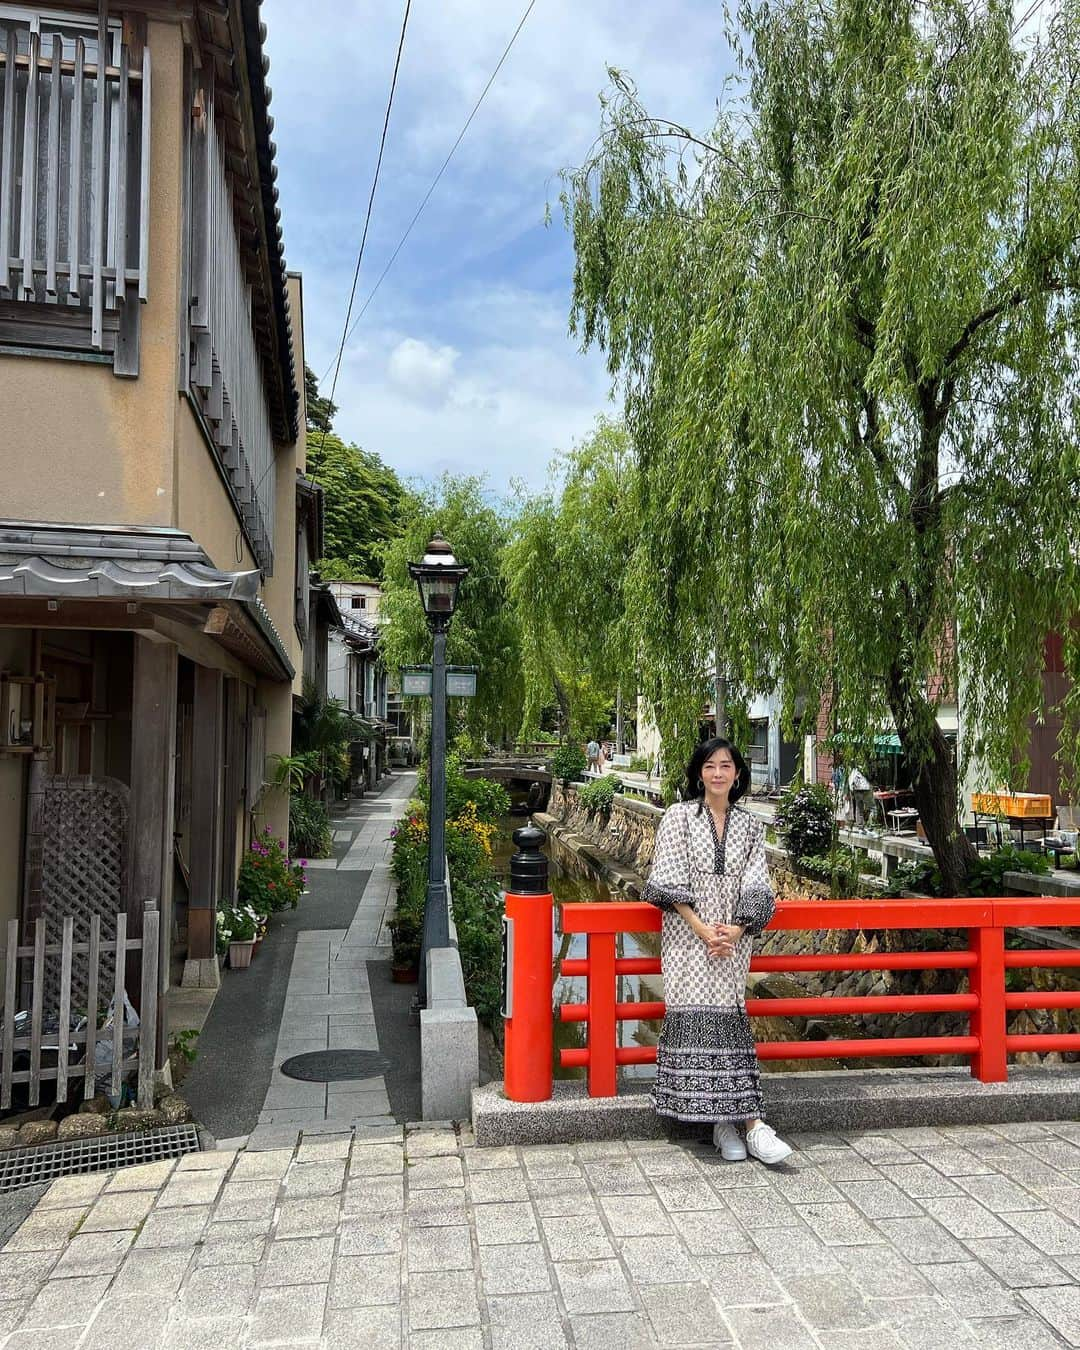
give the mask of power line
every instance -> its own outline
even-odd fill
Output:
[[[530,0],[518,24],[450,150],[426,192],[373,288],[366,298],[350,329],[346,320],[346,331],[342,344],[342,349],[352,335],[403,247],[462,141],[537,1]],[[322,378],[324,380],[332,367],[328,367]],[[340,367],[341,354],[339,350],[337,361]]]
[[[376,164],[369,196],[360,245],[354,270],[342,335],[333,367],[334,375],[328,401],[332,403],[338,379],[343,352],[349,333],[349,326],[363,257],[366,244],[383,157],[412,1],[406,0],[403,18],[384,119]],[[324,447],[329,423],[328,418],[323,430],[320,450]]]

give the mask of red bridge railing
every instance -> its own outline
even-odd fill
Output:
[[[967,950],[753,957],[750,970],[792,972],[961,969],[969,971],[969,992],[957,994],[830,996],[746,1000],[751,1016],[825,1016],[949,1011],[968,1015],[968,1035],[758,1043],[758,1057],[771,1060],[964,1054],[970,1056],[972,1075],[984,1082],[1005,1081],[1010,1051],[1080,1051],[1080,1034],[1006,1034],[1007,1012],[1024,1009],[1080,1008],[1080,992],[1007,991],[1005,971],[1041,967],[1080,967],[1080,950],[1006,950],[1005,931],[1019,927],[1080,926],[1080,900],[1004,898],[989,899],[781,901],[768,930],[866,930],[967,929]],[[618,1065],[656,1062],[656,1047],[616,1045],[618,1021],[662,1018],[666,1006],[661,1002],[617,1002],[617,976],[660,974],[659,958],[618,958],[615,939],[620,932],[659,932],[663,915],[646,902],[566,903],[561,908],[562,932],[587,934],[587,957],[561,960],[562,975],[587,977],[587,1001],[560,1005],[561,1021],[587,1023],[587,1046],[560,1050],[562,1065],[587,1067],[589,1096],[616,1095]]]

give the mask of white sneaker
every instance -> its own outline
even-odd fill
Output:
[[[747,1148],[741,1135],[734,1125],[728,1122],[718,1122],[714,1125],[713,1136],[714,1147],[719,1150],[723,1159],[727,1161],[743,1161],[747,1159]]]
[[[747,1132],[746,1141],[746,1149],[750,1155],[769,1165],[775,1165],[784,1162],[792,1153],[792,1147],[779,1138],[770,1126],[762,1122]]]

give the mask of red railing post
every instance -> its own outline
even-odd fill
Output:
[[[547,860],[539,849],[546,836],[537,827],[527,826],[514,832],[513,839],[518,848],[510,863],[510,889],[506,892],[503,942],[504,1090],[509,1100],[528,1102],[549,1100],[553,1089],[553,1025],[552,996],[553,898],[549,888]]]
[[[614,933],[595,932],[588,935],[588,1090],[590,1097],[615,1096],[617,1089],[616,1046],[616,937]]]
[[[988,926],[969,930],[969,946],[976,953],[977,962],[970,974],[970,990],[978,997],[978,1005],[970,1019],[971,1034],[978,1038],[979,1048],[972,1054],[971,1073],[982,1082],[1001,1082],[1007,1079],[1004,927]]]

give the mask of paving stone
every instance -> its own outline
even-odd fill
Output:
[[[827,1247],[815,1234],[795,1229],[759,1229],[754,1231],[752,1242],[775,1273],[782,1276],[788,1274],[797,1275],[815,1273],[838,1273],[841,1268],[835,1252],[840,1249]]]
[[[922,1160],[944,1175],[952,1177],[993,1173],[994,1169],[992,1165],[986,1162],[964,1148],[952,1146],[927,1148],[921,1147],[916,1150]]]
[[[280,1187],[278,1179],[263,1179],[259,1180],[226,1181],[214,1211],[215,1220],[255,1220],[271,1218],[277,1203]]]
[[[995,1151],[993,1165],[996,1171],[1025,1188],[1035,1190],[1044,1187],[1054,1187],[1072,1183],[1073,1179],[1055,1167],[1049,1165],[1026,1147],[1018,1144],[1006,1144],[1002,1149]]]
[[[946,1136],[941,1130],[931,1127],[905,1127],[890,1129],[886,1132],[888,1137],[903,1145],[907,1150],[920,1145],[934,1147],[943,1145],[946,1141]]]
[[[150,1212],[156,1198],[153,1191],[134,1191],[123,1193],[104,1193],[96,1200],[78,1228],[81,1233],[134,1229],[138,1228]]]
[[[529,1200],[529,1193],[524,1171],[519,1168],[501,1168],[503,1169],[470,1173],[468,1179],[469,1200],[474,1204],[494,1203]]]
[[[53,1329],[69,1326],[79,1327],[87,1324],[110,1286],[110,1276],[104,1275],[50,1280],[43,1285],[27,1308],[19,1324],[20,1330],[37,1329]]]
[[[409,1232],[406,1258],[409,1275],[429,1271],[456,1270],[470,1270],[474,1267],[470,1231],[468,1225],[418,1228]]]
[[[326,1350],[399,1350],[402,1344],[401,1331],[401,1311],[395,1307],[332,1309],[326,1312],[323,1344]]]
[[[1066,1171],[1080,1171],[1080,1146],[1064,1139],[1054,1139],[1048,1138],[1025,1145],[1029,1152],[1039,1160],[1053,1167]]]
[[[285,1192],[290,1199],[337,1195],[344,1189],[346,1164],[343,1158],[324,1162],[304,1163],[294,1163],[285,1176]]]
[[[4,1298],[0,1303],[0,1336],[4,1336],[14,1330],[26,1313],[28,1306],[28,1301],[8,1299]]]
[[[478,1326],[481,1322],[474,1275],[471,1271],[435,1271],[409,1277],[407,1283],[409,1325],[411,1329],[427,1329]]]
[[[4,1245],[4,1250],[10,1252],[58,1251],[81,1229],[89,1210],[80,1207],[59,1209],[34,1209]]]
[[[652,1337],[646,1319],[637,1313],[612,1313],[574,1316],[570,1321],[576,1347],[580,1350],[654,1350],[655,1342]]]
[[[1080,1255],[1080,1228],[1050,1210],[1010,1213],[1005,1215],[1006,1223],[1028,1242],[1049,1255]]]
[[[1064,1217],[1071,1220],[1080,1215],[1080,1186],[1065,1186],[1063,1187],[1047,1187],[1039,1189],[1038,1196],[1044,1203],[1037,1208],[1051,1207]]]
[[[524,1202],[511,1202],[502,1204],[491,1204],[479,1206],[474,1210],[474,1221],[478,1244],[483,1246],[536,1241],[539,1235],[531,1204]]]
[[[480,1248],[480,1266],[485,1296],[546,1291],[551,1288],[551,1278],[543,1247],[538,1243],[525,1243]],[[451,1230],[426,1230],[433,1232]]]
[[[951,1350],[955,1347],[972,1348],[979,1344],[979,1340],[966,1323],[956,1315],[940,1297],[935,1295],[929,1298],[882,1300],[872,1300],[875,1307],[909,1350]]]
[[[138,1234],[135,1244],[137,1248],[180,1247],[193,1246],[202,1237],[210,1211],[209,1207],[193,1206],[177,1209],[155,1210],[150,1213]]]
[[[629,1272],[633,1286],[657,1283],[674,1283],[698,1280],[701,1276],[698,1262],[711,1258],[698,1258],[691,1255],[677,1237],[666,1235],[662,1236],[627,1236],[615,1239],[616,1250]]]
[[[405,1139],[405,1148],[407,1156],[411,1159],[456,1156],[458,1148],[457,1136],[452,1129],[436,1129],[428,1130],[422,1129],[408,1132]]]
[[[223,1171],[201,1171],[193,1172],[175,1173],[159,1195],[156,1202],[156,1208],[195,1205],[208,1205],[213,1204],[222,1185],[225,1175]]]
[[[409,1192],[406,1214],[411,1226],[437,1226],[462,1223],[467,1221],[465,1193],[464,1189],[448,1188],[446,1189],[421,1190]],[[478,1214],[494,1207],[482,1206],[477,1209]]]
[[[957,1183],[964,1191],[997,1215],[1004,1212],[1040,1209],[1046,1207],[1041,1198],[1007,1178],[995,1174],[988,1176],[957,1177]]]
[[[645,1286],[639,1292],[657,1344],[664,1346],[680,1347],[698,1344],[730,1344],[731,1336],[707,1284],[700,1282]]]
[[[661,1179],[653,1179],[653,1187],[666,1211],[711,1211],[726,1210],[727,1206],[710,1184],[698,1171],[694,1176],[678,1176]]]
[[[652,1191],[648,1181],[634,1160],[608,1162],[592,1162],[583,1164],[583,1171],[591,1188],[597,1196],[608,1195],[650,1195]]]
[[[322,1330],[328,1285],[322,1283],[261,1288],[251,1316],[251,1325],[247,1345],[254,1346],[283,1342],[318,1341]]]
[[[338,1196],[324,1196],[298,1200],[286,1200],[278,1206],[274,1234],[275,1240],[285,1237],[300,1237],[334,1235],[337,1230],[340,1212]]]
[[[196,1250],[193,1246],[144,1250],[130,1250],[113,1281],[111,1292],[118,1295],[154,1293],[166,1298],[172,1298],[179,1288]]]
[[[476,1148],[465,1155],[466,1165],[470,1173],[481,1172],[506,1168],[517,1168],[521,1166],[521,1161],[515,1146],[496,1146],[490,1147]]]
[[[403,1212],[405,1205],[404,1178],[400,1175],[380,1175],[369,1177],[361,1177],[347,1181],[343,1201],[344,1213],[356,1213]]]
[[[879,1325],[869,1329],[830,1331],[827,1336],[828,1350],[907,1350],[907,1348],[894,1332],[885,1327]]]
[[[1009,1288],[1023,1289],[1061,1284],[1065,1277],[1063,1271],[1044,1254],[1019,1237],[993,1239],[972,1239],[965,1243],[970,1252],[993,1272],[1000,1282]]]
[[[214,1171],[228,1172],[238,1156],[237,1150],[232,1148],[228,1149],[219,1148],[186,1154],[177,1160],[175,1172],[179,1174],[189,1172]]]
[[[846,1203],[825,1203],[796,1206],[798,1213],[826,1245],[830,1246],[871,1244],[883,1241],[881,1236],[854,1207]]]
[[[565,1307],[569,1313],[633,1311],[633,1299],[618,1260],[584,1260],[563,1262],[555,1265],[555,1274]]]
[[[617,1236],[629,1236],[636,1235],[647,1236],[669,1234],[674,1231],[671,1220],[657,1200],[653,1196],[618,1195],[601,1197],[600,1204],[612,1233]]]
[[[881,1232],[902,1254],[915,1264],[964,1260],[966,1254],[963,1248],[944,1228],[931,1218],[903,1218],[880,1220],[877,1225]]]
[[[966,1319],[1017,1315],[1023,1311],[1012,1294],[982,1265],[975,1261],[928,1265],[925,1272],[939,1294],[958,1315]]]
[[[1063,1340],[1041,1319],[1031,1315],[1018,1317],[983,1319],[978,1323],[979,1350],[1037,1350],[1061,1350]]]
[[[339,1239],[339,1253],[346,1256],[367,1255],[382,1255],[400,1253],[402,1245],[402,1216],[389,1214],[375,1214],[359,1216],[349,1216],[342,1220]]]
[[[699,1270],[709,1283],[714,1297],[721,1308],[785,1303],[789,1301],[787,1294],[763,1258],[755,1253],[743,1255],[729,1255],[695,1258]]]
[[[280,1180],[288,1170],[293,1157],[293,1149],[271,1149],[253,1152],[242,1152],[238,1158],[230,1176],[230,1182],[251,1181],[267,1179]]]
[[[299,1163],[317,1162],[349,1159],[352,1142],[351,1131],[320,1138],[303,1138],[297,1150],[295,1160]]]
[[[837,1258],[850,1277],[867,1298],[918,1297],[932,1292],[932,1288],[922,1273],[898,1252],[887,1246],[859,1247],[835,1248]]]
[[[920,1199],[945,1196],[957,1196],[963,1193],[958,1183],[951,1180],[926,1163],[914,1163],[880,1168],[880,1175],[893,1183],[907,1195],[915,1199]]]
[[[530,1180],[579,1178],[583,1178],[583,1171],[577,1163],[573,1150],[566,1146],[535,1146],[521,1150],[521,1158]]]
[[[873,1181],[853,1182],[844,1183],[840,1186],[841,1198],[850,1201],[869,1219],[897,1217],[918,1217],[925,1211],[891,1182],[885,1179]]]
[[[406,1168],[406,1180],[410,1189],[433,1189],[464,1186],[465,1181],[461,1160],[456,1156],[442,1156],[413,1158],[410,1154]]]
[[[194,1270],[186,1279],[180,1298],[180,1308],[184,1316],[195,1319],[210,1309],[216,1315],[245,1315],[254,1300],[256,1275],[254,1266],[207,1266]]]
[[[14,1332],[4,1342],[5,1350],[43,1350],[72,1350],[77,1340],[82,1334],[82,1329],[68,1329],[50,1331],[32,1330]]]
[[[562,1350],[567,1345],[558,1308],[553,1294],[523,1294],[513,1297],[496,1296],[486,1300],[490,1324],[493,1350]]]
[[[571,1217],[543,1217],[540,1222],[550,1256],[553,1261],[611,1258],[615,1254],[603,1223],[598,1213]]]
[[[260,1281],[263,1286],[325,1284],[329,1282],[335,1239],[328,1237],[310,1238],[284,1239],[273,1242],[270,1246],[265,1265],[260,1273]]]
[[[163,1338],[170,1310],[170,1301],[152,1293],[126,1296],[110,1297],[101,1303],[80,1344],[86,1350],[142,1350],[159,1344]]]
[[[411,1333],[408,1339],[409,1350],[484,1350],[484,1335],[480,1328],[445,1328],[432,1331],[420,1331]]]
[[[721,1255],[753,1251],[753,1246],[750,1236],[743,1231],[728,1210],[721,1214],[710,1211],[673,1212],[670,1217],[683,1242],[691,1253],[697,1255]],[[778,1232],[788,1230],[757,1230],[761,1232],[773,1231]]]
[[[928,1199],[923,1202],[926,1212],[954,1236],[962,1239],[1000,1237],[1009,1235],[1009,1229],[973,1198],[950,1197],[938,1199]]]
[[[111,1274],[118,1270],[135,1236],[134,1230],[103,1232],[77,1235],[69,1244],[56,1264],[53,1272],[56,1277],[83,1276]],[[8,1267],[4,1257],[0,1255],[0,1286],[14,1293],[18,1292],[9,1283]]]
[[[831,1181],[838,1184],[843,1182],[864,1180],[869,1181],[878,1179],[880,1174],[876,1167],[851,1150],[842,1153],[834,1152],[830,1155],[825,1153],[815,1155],[815,1162],[822,1174]]]
[[[400,1254],[391,1255],[338,1256],[334,1263],[329,1300],[331,1308],[382,1305],[398,1305],[401,1294],[402,1275]]]
[[[846,1197],[817,1167],[807,1166],[785,1172],[780,1169],[763,1169],[772,1184],[790,1204],[842,1202]]]
[[[915,1160],[910,1149],[906,1147],[892,1133],[886,1134],[862,1133],[857,1131],[843,1136],[858,1155],[873,1164],[896,1163]],[[936,1138],[931,1145],[936,1144]]]
[[[164,1160],[157,1162],[141,1164],[120,1169],[108,1179],[105,1189],[110,1192],[134,1190],[157,1190],[162,1187],[175,1170],[175,1160]],[[73,1177],[65,1180],[75,1180]]]
[[[633,1156],[641,1172],[648,1178],[654,1181],[680,1178],[687,1179],[697,1179],[701,1177],[701,1168],[696,1158],[691,1154],[679,1148],[672,1148],[634,1152]],[[621,1315],[613,1314],[605,1316],[615,1318]]]
[[[348,1176],[353,1177],[370,1177],[388,1175],[400,1175],[404,1168],[404,1149],[398,1144],[355,1143],[349,1161]]]
[[[543,1217],[570,1216],[599,1213],[598,1204],[583,1178],[550,1178],[552,1179],[529,1180],[528,1187],[537,1213]]]
[[[58,1209],[77,1207],[87,1208],[94,1201],[110,1179],[110,1173],[102,1173],[72,1176],[60,1178],[54,1181],[36,1203],[35,1210]]]
[[[847,1274],[787,1276],[781,1282],[794,1303],[800,1316],[815,1330],[862,1329],[876,1325],[879,1320],[877,1313],[872,1309],[861,1291]]]
[[[740,1224],[747,1229],[766,1227],[797,1227],[801,1222],[798,1211],[791,1206],[778,1189],[768,1187],[759,1189],[736,1189],[725,1192],[725,1202]]]
[[[777,1350],[782,1347],[786,1350],[817,1350],[817,1343],[804,1323],[790,1306],[752,1307],[732,1307],[724,1312],[741,1350]]]

